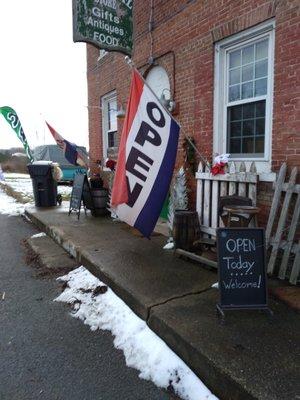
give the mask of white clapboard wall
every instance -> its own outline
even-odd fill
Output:
[[[202,234],[216,237],[216,228],[223,225],[218,214],[218,209],[219,199],[221,196],[236,195],[243,196],[251,198],[254,206],[256,205],[258,175],[256,169],[254,162],[250,165],[248,172],[244,163],[239,164],[239,168],[235,162],[230,162],[227,171],[224,175],[220,174],[214,176],[209,171],[207,167],[205,168],[202,163],[200,163],[196,175],[197,185],[196,208],[199,216],[200,230]]]

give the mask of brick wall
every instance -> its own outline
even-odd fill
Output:
[[[274,171],[278,170],[282,162],[287,161],[289,167],[300,165],[300,129],[299,125],[300,113],[300,44],[299,37],[300,13],[298,0],[222,0],[218,1],[204,0],[154,0],[153,25],[152,35],[153,41],[153,53],[151,54],[151,38],[148,30],[151,2],[136,0],[134,16],[135,26],[135,44],[133,60],[144,76],[151,67],[148,62],[151,55],[155,62],[165,68],[169,76],[172,91],[178,105],[176,116],[186,134],[194,137],[197,146],[206,157],[211,159],[213,140],[213,91],[214,69],[214,42],[256,25],[271,18],[275,19],[276,26],[275,37],[274,104],[273,113],[272,152],[272,166]],[[98,62],[99,50],[91,45],[87,45],[87,55],[89,111],[90,149],[91,156],[94,160],[102,158],[101,112],[99,108],[101,96],[116,90],[119,104],[127,105],[130,80],[130,71],[121,54],[110,53]],[[272,197],[271,184],[261,184],[259,190],[259,202],[264,208],[268,206]],[[183,146],[185,136],[181,135],[177,160],[177,169],[184,162],[185,154]],[[195,182],[190,171],[189,180],[191,189],[190,196],[191,204],[195,204]],[[119,135],[123,126],[119,121]]]

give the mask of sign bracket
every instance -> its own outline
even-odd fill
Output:
[[[216,309],[217,315],[221,317],[223,321],[224,319],[225,321],[226,314],[225,316],[225,311],[233,311],[248,310],[252,310],[265,311],[270,315],[268,316],[272,317],[274,316],[274,312],[266,305],[256,306],[236,307],[225,307],[223,306],[219,303],[216,304]]]
[[[73,211],[76,212],[78,221],[80,217],[81,207],[83,205],[85,216],[87,215],[86,209],[83,199],[81,199],[80,205],[78,209],[74,208],[71,208],[70,206],[68,214],[70,216]]]

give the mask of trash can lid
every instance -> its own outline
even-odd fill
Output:
[[[32,178],[39,176],[49,176],[52,172],[54,168],[53,163],[50,161],[37,161],[27,165],[28,170],[31,177]]]
[[[30,164],[32,165],[51,165],[54,163],[51,161],[39,160],[41,161],[35,161]]]

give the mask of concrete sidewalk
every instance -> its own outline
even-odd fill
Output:
[[[222,399],[268,399],[273,400],[300,399],[300,338],[300,323],[299,314],[280,302],[270,298],[270,307],[274,312],[273,318],[259,311],[243,311],[227,312],[225,325],[216,315],[215,306],[218,301],[218,291],[210,286],[217,281],[217,274],[193,263],[184,261],[174,256],[172,251],[162,250],[167,239],[160,235],[155,235],[149,240],[143,238],[127,225],[112,221],[108,218],[95,218],[82,212],[79,221],[76,214],[69,216],[67,207],[40,209],[33,207],[26,210],[27,216],[77,260],[78,264],[86,267],[101,280],[111,287],[131,308],[139,316],[188,364],[213,393]]]

